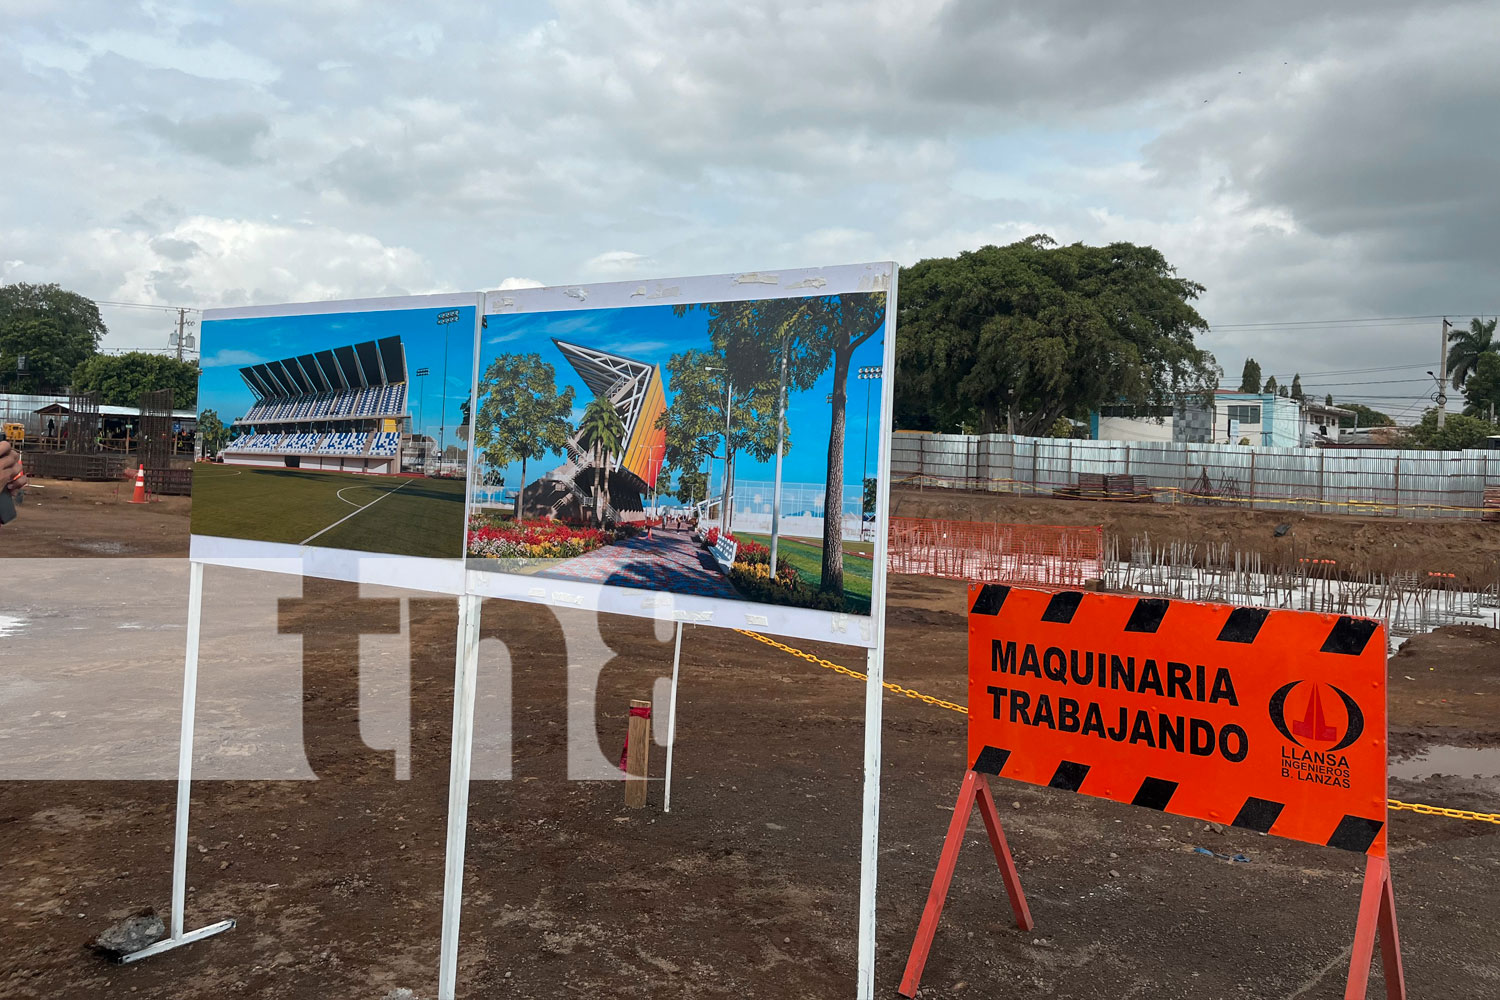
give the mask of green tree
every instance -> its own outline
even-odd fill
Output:
[[[1332,395],[1329,393],[1325,395],[1325,406],[1333,406],[1334,404]]]
[[[726,525],[731,522],[734,463],[739,453],[746,450],[762,462],[774,456],[776,438],[774,401],[775,385],[764,382],[734,384],[731,404],[726,380],[729,375],[727,360],[718,351],[690,350],[672,356],[665,365],[668,394],[672,401],[656,425],[665,431],[664,468],[695,483],[701,474],[705,485],[695,494],[699,500],[707,497],[706,468],[715,457],[728,458],[720,511]],[[731,406],[728,447],[724,451],[725,405]],[[791,443],[789,434],[784,448],[789,451]]]
[[[94,302],[55,284],[37,285],[18,283],[0,286],[0,377],[18,388],[41,393],[65,389],[77,366],[96,353],[100,341],[107,331]],[[25,356],[26,370],[18,373],[18,359]]]
[[[863,488],[862,509],[863,515],[872,515],[877,511],[878,491],[878,479],[874,477],[869,477],[864,480]]]
[[[1290,398],[1295,399],[1300,401],[1306,399],[1300,379],[1300,373],[1294,373],[1294,377],[1289,392]]]
[[[1278,391],[1278,385],[1274,376],[1267,377],[1267,379],[1262,390],[1263,394],[1275,395]]]
[[[98,392],[101,404],[120,406],[137,406],[143,393],[167,389],[173,390],[173,406],[179,408],[193,408],[196,404],[199,370],[196,364],[177,360],[172,357],[144,352],[131,352],[119,355],[96,355],[79,364],[72,374],[72,384],[75,390]]]
[[[1041,435],[1063,414],[1086,412],[1106,404],[1171,405],[1180,395],[1212,393],[1219,375],[1212,356],[1194,345],[1193,336],[1207,325],[1191,304],[1204,287],[1180,277],[1156,249],[1121,242],[1102,247],[1058,246],[1047,236],[1035,236],[1014,244],[923,261],[901,272],[897,346],[896,425],[908,429],[947,430],[968,422],[984,433],[1005,430],[1020,434]]]
[[[1282,398],[1289,398],[1290,393],[1287,386],[1284,385],[1277,388],[1277,394]]]
[[[1341,408],[1353,411],[1353,416],[1340,416],[1340,427],[1357,427],[1361,428],[1381,426],[1395,426],[1395,421],[1389,415],[1359,403],[1340,403]]]
[[[1259,393],[1262,382],[1262,371],[1257,362],[1252,358],[1247,358],[1244,364],[1240,386],[1238,391],[1244,393]]]
[[[1493,318],[1487,321],[1477,317],[1470,320],[1469,328],[1455,327],[1448,332],[1448,375],[1454,387],[1462,390],[1468,377],[1475,372],[1481,357],[1500,348],[1494,341],[1498,321]]]
[[[696,504],[707,497],[708,478],[704,468],[686,468],[676,470],[676,479],[667,492],[688,504]]]
[[[1411,429],[1410,440],[1416,447],[1437,450],[1462,450],[1482,447],[1487,437],[1500,433],[1500,429],[1485,420],[1459,413],[1446,414],[1443,428],[1437,427],[1437,410],[1429,409],[1424,414],[1420,422]]]
[[[613,457],[622,449],[626,436],[624,426],[613,403],[605,397],[595,397],[587,405],[578,427],[580,441],[592,451],[595,470],[594,509],[596,523],[603,527],[606,492],[606,476]]]
[[[197,426],[197,436],[201,442],[204,456],[210,458],[215,457],[230,439],[229,432],[214,409],[206,409],[199,414]]]
[[[502,354],[492,362],[478,384],[479,406],[474,434],[475,447],[489,465],[501,467],[521,461],[521,482],[516,501],[516,518],[523,518],[527,462],[564,448],[571,432],[567,418],[573,407],[574,391],[571,386],[557,391],[555,369],[537,354]]]
[[[737,393],[741,385],[761,388],[760,397],[771,397],[758,409],[770,411],[774,437],[781,371],[785,369],[788,390],[808,391],[831,369],[833,382],[829,400],[831,419],[825,488],[820,590],[842,596],[844,590],[842,521],[847,385],[853,353],[883,329],[886,305],[884,292],[867,292],[815,297],[707,304],[709,338],[726,362]]]
[[[1475,370],[1467,376],[1463,389],[1466,401],[1463,413],[1477,417],[1489,417],[1494,410],[1500,410],[1500,353],[1485,350],[1478,359]]]

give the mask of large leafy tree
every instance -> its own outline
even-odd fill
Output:
[[[1481,357],[1500,348],[1494,339],[1497,327],[1497,319],[1493,318],[1487,321],[1477,317],[1470,320],[1469,328],[1455,327],[1448,332],[1448,375],[1454,387],[1462,390],[1468,377],[1476,371]]]
[[[523,516],[527,463],[564,447],[572,430],[567,419],[573,407],[574,391],[571,385],[558,392],[555,369],[537,354],[502,354],[490,364],[478,384],[479,405],[474,435],[476,448],[490,465],[500,467],[521,461],[521,482],[516,504],[517,520]]]
[[[944,430],[968,423],[983,432],[1044,433],[1060,416],[1081,414],[1104,404],[1170,405],[1180,394],[1207,394],[1216,386],[1217,370],[1211,355],[1196,346],[1192,337],[1207,326],[1191,304],[1204,290],[1200,284],[1181,278],[1156,249],[1127,243],[1059,246],[1047,236],[1034,236],[1017,243],[923,261],[902,271],[898,325],[897,424],[914,429]]]
[[[1305,396],[1300,379],[1300,373],[1295,373],[1289,391],[1290,398],[1298,400],[1303,400]]]
[[[1383,426],[1395,426],[1395,420],[1386,413],[1374,409],[1364,404],[1343,402],[1338,406],[1353,412],[1353,416],[1340,418],[1340,427],[1361,428]]]
[[[64,389],[78,365],[96,353],[99,342],[107,331],[94,302],[55,284],[37,285],[19,283],[0,286],[0,376],[19,389],[43,392]],[[18,358],[26,357],[26,371],[18,372]]]
[[[1269,376],[1263,386],[1262,393],[1269,395],[1273,395],[1277,393],[1279,389],[1278,384],[1274,376]]]
[[[118,406],[136,406],[145,392],[172,389],[174,407],[190,408],[196,405],[199,370],[196,364],[161,355],[144,352],[130,352],[119,355],[95,355],[78,365],[72,376],[72,385],[76,390],[97,392],[101,403]]]
[[[1492,350],[1482,352],[1477,360],[1475,370],[1466,377],[1463,387],[1466,403],[1463,412],[1471,416],[1489,417],[1493,411],[1500,411],[1500,353]]]
[[[1238,391],[1244,393],[1259,393],[1262,382],[1262,372],[1258,363],[1252,358],[1247,358],[1243,365],[1241,381]]]
[[[215,409],[206,409],[199,414],[197,426],[197,436],[201,443],[204,456],[212,459],[230,440],[229,433]]]
[[[604,523],[607,472],[613,458],[623,447],[626,435],[624,426],[614,405],[607,398],[595,397],[587,405],[579,423],[578,430],[580,441],[592,452],[595,470],[594,507],[595,520],[601,527]]]
[[[1424,414],[1420,422],[1410,430],[1411,442],[1421,448],[1440,450],[1461,450],[1478,448],[1484,445],[1486,437],[1500,433],[1495,425],[1479,418],[1458,413],[1448,413],[1441,429],[1437,423],[1437,410],[1429,409]]]
[[[883,329],[886,309],[885,292],[861,292],[829,296],[708,304],[710,340],[726,361],[735,384],[769,387],[774,449],[775,410],[783,366],[788,390],[809,390],[826,373],[832,372],[831,423],[826,469],[820,590],[841,595],[844,589],[842,520],[847,384],[853,353]]]

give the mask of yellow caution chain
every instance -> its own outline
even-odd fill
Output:
[[[1490,823],[1500,825],[1500,813],[1485,813],[1388,799],[1388,809],[1395,811],[1411,811],[1419,814]],[[857,680],[868,680],[868,675],[791,646],[759,633],[740,629],[735,629],[741,634],[811,663]],[[929,705],[968,715],[968,707],[889,682],[881,682],[884,689]]]

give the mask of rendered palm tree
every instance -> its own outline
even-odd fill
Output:
[[[1473,374],[1480,358],[1485,352],[1500,349],[1500,344],[1493,343],[1498,321],[1493,318],[1487,322],[1477,317],[1472,319],[1468,328],[1454,327],[1449,333],[1448,374],[1455,388],[1462,388],[1469,375]]]
[[[579,438],[592,450],[595,468],[594,511],[597,523],[602,527],[604,522],[605,477],[610,460],[624,446],[625,428],[613,404],[605,398],[595,397],[587,406],[579,424]]]

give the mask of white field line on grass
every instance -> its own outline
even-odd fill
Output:
[[[361,513],[377,503],[408,485],[415,480],[410,479],[395,488],[384,492],[380,496],[326,527],[298,543],[302,545],[306,545],[313,540]]]
[[[361,508],[367,505],[362,505],[348,499],[343,495],[347,490],[360,489],[380,489],[381,487],[377,484],[362,484],[362,485],[346,487],[337,491],[336,496],[341,500],[349,505]]]

